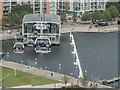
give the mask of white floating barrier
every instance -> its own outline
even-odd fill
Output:
[[[72,54],[75,54],[75,58],[76,56],[75,60],[76,60],[74,63],[74,65],[77,65],[79,70],[79,74],[78,78],[83,77],[82,69],[81,68],[80,61],[78,56],[76,47],[75,43],[74,38],[71,32],[70,31],[70,36],[69,34],[71,41],[71,43],[69,44],[73,45],[73,49]]]

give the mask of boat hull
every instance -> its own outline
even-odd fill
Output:
[[[27,44],[27,46],[30,46],[31,47],[35,45],[31,44]]]
[[[15,51],[14,49],[14,53],[24,53],[24,51],[18,52],[20,51]]]
[[[51,49],[48,51],[39,50],[35,49],[35,52],[38,53],[50,53],[51,51]]]

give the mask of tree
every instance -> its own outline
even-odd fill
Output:
[[[69,81],[70,79],[67,75],[65,69],[64,72],[64,76],[60,79],[62,79],[64,84],[65,84],[65,88],[66,86],[66,85]]]
[[[116,7],[118,10],[120,14],[120,1],[118,2],[107,2],[106,6],[107,10],[111,5]]]
[[[76,19],[77,15],[75,13],[72,18],[73,18],[74,22],[76,22]]]
[[[9,24],[10,21],[8,17],[4,16],[2,19],[2,27],[3,27]]]
[[[64,83],[66,88],[66,85],[69,81],[70,80],[68,76],[67,78],[67,75],[64,75],[62,78],[62,79]]]
[[[62,23],[65,22],[66,22],[66,14],[64,13],[58,13],[58,14],[61,18]]]
[[[102,14],[99,10],[95,10],[94,12],[93,10],[91,17],[92,15],[92,19],[94,19],[98,20],[102,19]]]
[[[83,15],[82,13],[82,18],[81,16],[82,21],[90,21],[91,17],[91,14],[87,12],[86,11]]]
[[[86,86],[88,79],[86,72],[83,72],[83,77],[80,78],[80,81],[84,87]]]
[[[27,5],[17,5],[11,9],[11,13],[8,15],[8,17],[10,20],[10,24],[12,25],[21,24],[22,22],[22,20],[25,14],[29,14],[33,13],[33,8],[32,10],[31,6]]]
[[[108,10],[104,10],[106,11],[103,11],[102,15],[103,13],[103,19],[108,20],[110,20],[112,18],[111,14]]]
[[[116,7],[112,5],[107,9],[111,14],[112,18],[116,18],[117,17],[119,13]]]

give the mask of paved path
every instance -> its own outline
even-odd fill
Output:
[[[13,39],[15,39],[15,37],[18,38],[22,38],[22,37],[21,35],[20,37],[19,33],[18,33],[15,32],[10,34],[6,33],[1,33],[0,36],[0,40]],[[19,36],[16,36],[16,34],[18,34]]]
[[[114,32],[118,31],[118,25],[105,26],[101,27],[95,27],[89,28],[89,27],[88,23],[87,25],[77,25],[73,26],[75,25],[68,26],[66,25],[61,28],[61,33],[75,32],[100,32],[105,33],[110,32]],[[11,39],[15,38],[16,34],[19,34],[19,32],[15,31],[10,34],[9,34],[5,31],[3,32],[2,30],[2,33],[0,35],[0,40],[7,39]],[[22,36],[17,36],[17,38],[22,38]]]
[[[14,88],[61,88],[65,86],[66,85],[62,83],[59,83],[55,84],[51,84],[43,85],[35,86],[27,85],[23,86],[11,87]],[[70,86],[72,84],[67,83],[66,86]]]
[[[70,26],[62,28],[61,29],[61,33],[74,32],[100,32],[104,33],[109,32],[114,32],[118,31],[118,25],[105,26],[101,27],[95,27],[89,28],[89,25],[84,25],[86,26],[76,26],[68,27]]]
[[[63,80],[64,75],[62,74],[61,74],[54,72],[46,70],[43,70],[38,68],[32,67],[26,65],[20,64],[14,62],[2,60],[1,62],[0,60],[0,65],[10,68],[25,72],[26,72],[37,75],[45,77],[56,80],[60,81],[64,81]],[[67,83],[76,84],[77,84],[78,78],[70,77],[72,76],[66,76],[69,78],[69,82]],[[112,87],[100,85],[98,83],[97,87],[100,88],[110,88]],[[81,83],[79,83],[79,86],[83,87]],[[88,86],[89,86],[91,85],[89,84],[94,82],[89,82]],[[51,76],[51,73],[53,73],[53,76]],[[48,85],[52,87],[54,86]],[[29,67],[29,71],[28,68]]]

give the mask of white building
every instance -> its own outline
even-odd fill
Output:
[[[22,4],[27,4],[31,5],[32,8],[33,6],[33,13],[42,13],[40,14],[44,13],[51,14],[56,14],[60,12],[62,12],[73,15],[73,14],[77,14],[77,16],[79,16],[83,13],[87,11],[90,12],[95,10],[96,9],[101,10],[105,10],[106,6],[106,4],[107,0],[3,0],[3,4],[2,7],[0,7],[1,8],[3,8],[2,14],[1,15],[7,16],[11,11],[12,7],[16,6],[17,4],[24,5]]]
[[[27,14],[29,15],[25,15],[23,19],[22,26],[22,34],[24,38],[23,42],[26,43],[27,43],[27,40],[31,39],[35,40],[38,36],[48,36],[50,39],[52,44],[60,44],[60,40],[61,32],[60,34],[61,23],[60,16],[52,14]]]

